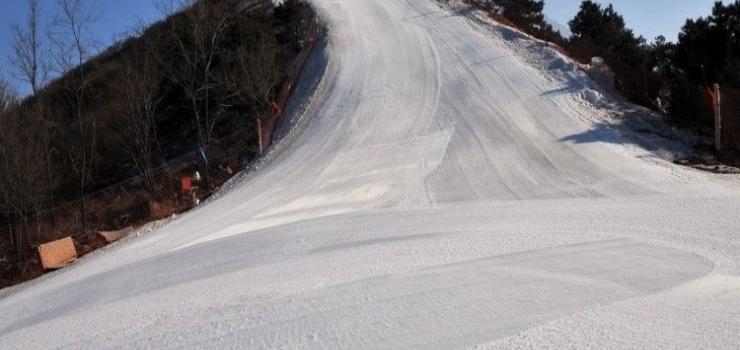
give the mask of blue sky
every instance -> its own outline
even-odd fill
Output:
[[[616,11],[622,15],[628,27],[632,29],[636,34],[644,37],[650,42],[659,35],[663,35],[670,41],[677,41],[678,33],[689,17],[693,19],[710,15],[715,0],[619,0],[609,1],[595,0],[604,7],[611,3]],[[545,14],[553,20],[567,27],[567,22],[573,18],[577,12],[582,0],[545,0]],[[723,4],[731,4],[732,0],[723,0]]]
[[[676,41],[678,32],[687,19],[710,15],[714,0],[616,0],[611,2],[619,13],[624,17],[628,27],[632,28],[636,34],[642,35],[650,41],[660,34],[665,35],[668,40]],[[109,44],[122,33],[131,28],[141,21],[149,23],[158,19],[162,16],[155,6],[155,0],[96,0],[95,7],[99,20],[95,23],[94,36],[105,46]],[[25,22],[27,4],[25,0],[0,0],[0,71],[0,75],[12,80],[8,58],[10,46],[9,24],[14,21]],[[566,26],[568,21],[573,18],[582,0],[545,0],[545,12],[548,17]],[[57,12],[56,0],[39,0],[42,11],[42,17],[47,18]],[[17,86],[20,91],[27,91],[26,86]],[[596,1],[605,5],[611,1]],[[725,0],[724,3],[730,3],[730,0]]]
[[[151,23],[163,17],[155,6],[156,0],[88,0],[88,3],[94,3],[94,13],[98,16],[91,35],[105,47],[112,43],[116,38],[120,38],[121,34],[133,28],[140,22]],[[9,80],[13,80],[10,70],[12,69],[8,57],[11,51],[11,41],[9,25],[13,22],[25,23],[27,16],[27,0],[0,0],[0,63],[0,74]],[[56,0],[39,0],[41,11],[41,18],[45,21],[58,12]],[[13,82],[19,90],[25,93],[29,90],[26,86]]]

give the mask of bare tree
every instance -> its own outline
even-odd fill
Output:
[[[50,63],[47,57],[44,53],[42,43],[40,39],[40,25],[39,21],[40,13],[40,8],[38,4],[38,0],[28,0],[29,11],[28,16],[24,26],[18,23],[12,23],[10,27],[11,31],[12,41],[11,65],[16,69],[15,75],[20,79],[28,83],[33,93],[35,96],[47,81],[51,68]]]
[[[36,113],[32,116],[40,119],[40,126],[39,131],[42,137],[44,151],[45,155],[44,160],[46,171],[47,182],[44,184],[47,190],[49,210],[54,207],[52,167],[51,157],[53,148],[52,144],[53,133],[56,129],[53,122],[46,118],[43,99],[39,91],[47,83],[51,67],[48,56],[40,37],[41,33],[40,16],[41,10],[37,0],[28,0],[28,16],[24,25],[17,23],[11,24],[12,49],[10,62],[15,69],[15,74],[17,78],[27,83],[31,89],[36,103]]]
[[[222,40],[225,33],[234,19],[236,9],[233,2],[229,1],[167,0],[160,0],[158,6],[163,13],[169,17],[170,31],[170,38],[175,44],[179,64],[165,64],[167,77],[181,87],[188,96],[197,126],[198,142],[201,147],[207,146],[213,140],[215,127],[226,110],[226,106],[218,101],[214,102],[211,93],[219,82],[217,78],[216,63],[223,50]]]
[[[279,50],[279,45],[273,35],[262,35],[258,40],[253,48],[242,45],[233,54],[233,60],[236,64],[236,71],[228,71],[223,79],[229,82],[238,94],[238,103],[249,108],[252,112],[258,115],[263,114],[270,108],[272,98],[282,79],[282,73],[280,67],[275,64]]]
[[[91,171],[95,157],[96,143],[96,126],[95,119],[88,115],[86,108],[86,100],[89,96],[92,81],[92,77],[85,63],[92,57],[92,51],[96,44],[91,34],[91,26],[96,20],[94,14],[94,3],[89,3],[85,0],[56,0],[60,11],[58,16],[54,17],[48,33],[54,65],[60,75],[68,74],[67,84],[65,88],[67,104],[74,117],[78,135],[75,150],[68,153],[70,163],[79,180],[79,188],[82,230],[86,230],[87,224],[85,202],[85,190],[87,182],[91,176]]]
[[[130,156],[135,166],[151,193],[154,191],[154,184],[155,154],[159,149],[159,144],[156,132],[156,110],[162,98],[159,91],[160,76],[155,68],[151,53],[147,49],[122,58],[122,64],[117,92],[119,100],[115,108],[118,113],[119,143]]]
[[[60,13],[53,18],[47,35],[52,45],[51,51],[54,67],[60,75],[72,72],[79,76],[85,76],[87,72],[82,65],[92,56],[92,52],[97,44],[91,33],[91,27],[97,20],[94,14],[95,3],[87,0],[56,0]]]
[[[11,108],[17,104],[17,93],[13,89],[9,83],[0,76],[0,115],[5,116],[11,109]]]
[[[28,119],[23,115],[25,111],[17,103],[14,92],[6,82],[0,81],[0,136],[0,213],[14,223],[19,224],[17,229],[9,230],[9,240],[13,248],[19,256],[23,256],[32,243],[27,225],[28,219],[39,211],[44,200],[43,156],[44,152],[42,140],[35,131],[37,125],[33,124],[36,119]]]

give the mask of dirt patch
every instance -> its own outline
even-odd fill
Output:
[[[677,164],[691,167],[700,170],[718,174],[740,174],[740,159],[735,155],[727,155],[726,152],[718,155],[712,154],[707,154],[699,155],[678,159],[673,162]]]

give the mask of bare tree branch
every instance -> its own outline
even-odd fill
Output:
[[[158,138],[156,132],[156,110],[162,99],[159,90],[160,76],[154,66],[152,54],[149,50],[144,50],[143,54],[123,58],[120,82],[117,89],[117,93],[120,98],[115,108],[119,115],[118,121],[119,133],[118,142],[130,156],[137,170],[152,194],[154,184],[155,154],[159,147]]]
[[[215,70],[216,61],[223,49],[221,41],[229,25],[233,22],[235,14],[234,2],[224,1],[167,0],[160,0],[158,6],[166,15],[170,16],[170,37],[175,43],[181,64],[176,65],[166,64],[167,77],[181,87],[189,97],[197,128],[199,146],[204,147],[212,142],[214,129],[225,111],[221,103],[217,102],[213,105],[211,92],[218,83]],[[178,15],[176,11],[184,11]]]
[[[17,104],[17,93],[13,89],[9,83],[0,77],[0,115],[4,115],[3,116],[9,112],[11,108]]]
[[[282,79],[282,75],[278,66],[274,64],[279,49],[279,45],[273,36],[263,35],[259,39],[253,49],[243,46],[233,54],[238,74],[231,73],[225,77],[238,93],[238,102],[257,114],[263,114],[269,109],[274,90],[278,87]]]
[[[85,190],[87,181],[91,176],[91,172],[95,158],[97,132],[95,119],[86,112],[86,100],[93,79],[85,66],[86,62],[91,58],[91,53],[96,44],[91,34],[91,28],[96,19],[94,15],[94,2],[89,3],[85,0],[56,0],[60,10],[59,15],[54,18],[48,32],[49,39],[52,47],[51,51],[55,66],[60,74],[72,74],[66,87],[67,95],[67,101],[75,117],[78,135],[77,143],[75,149],[67,154],[71,165],[79,179],[79,193],[81,201],[81,216],[82,230],[86,230]]]
[[[12,50],[11,63],[15,69],[15,76],[19,79],[29,84],[34,95],[45,85],[48,79],[51,68],[48,58],[44,53],[42,44],[40,40],[40,25],[39,21],[40,11],[38,0],[28,0],[29,10],[25,26],[15,23],[11,24]]]
[[[11,219],[15,222],[27,222],[30,217],[38,213],[42,207],[46,188],[43,176],[43,161],[44,151],[43,138],[36,131],[39,126],[40,119],[33,116],[33,110],[24,110],[15,101],[15,93],[6,82],[0,80],[0,148],[0,215]],[[32,242],[27,230],[21,229],[10,231],[9,239],[16,253],[21,254],[25,252],[24,247],[30,247]]]
[[[48,193],[48,206],[50,210],[54,205],[51,152],[53,133],[56,129],[51,121],[46,118],[43,99],[39,92],[47,83],[51,70],[51,66],[47,52],[42,44],[40,36],[40,8],[37,0],[28,0],[28,15],[25,26],[15,23],[11,25],[12,45],[12,51],[11,62],[15,69],[16,77],[29,85],[36,101],[36,113],[35,117],[40,118],[41,126],[38,131],[42,137],[45,156],[44,163],[45,163],[47,180],[45,185]]]

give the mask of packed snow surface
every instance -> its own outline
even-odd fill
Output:
[[[305,123],[291,142],[285,142],[254,172],[212,201],[168,223],[56,273],[4,293],[0,300],[0,348],[9,349],[205,348],[294,349],[725,348],[740,348],[740,186],[737,178],[697,172],[663,160],[664,155],[680,151],[682,146],[631,131],[608,111],[620,104],[553,49],[520,33],[489,22],[465,7],[448,7],[429,0],[313,0],[328,29],[326,42],[312,60],[325,63],[321,80],[307,105],[293,109]]]

